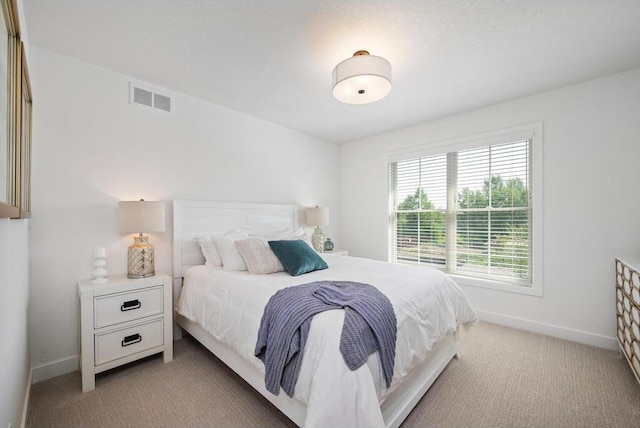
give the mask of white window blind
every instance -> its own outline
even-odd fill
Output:
[[[520,140],[393,162],[389,164],[390,223],[391,260],[402,263],[434,266],[455,274],[504,281],[521,285],[531,285],[532,270],[531,199],[531,139]]]

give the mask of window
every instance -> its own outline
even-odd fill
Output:
[[[533,177],[540,174],[534,170],[535,150],[542,129],[530,129],[525,132],[487,134],[473,138],[442,144],[424,154],[409,153],[394,153],[397,159],[389,163],[390,222],[390,260],[398,263],[433,266],[463,278],[462,283],[514,290],[514,285],[532,294],[541,294],[540,284],[535,288],[534,276],[542,271],[533,269],[540,262],[534,255],[535,235],[539,210],[535,206]]]

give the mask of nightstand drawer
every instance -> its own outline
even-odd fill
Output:
[[[94,327],[99,328],[141,318],[149,316],[163,313],[163,286],[158,286],[133,291],[96,297],[94,301],[95,309],[95,314]]]
[[[163,320],[159,319],[151,322],[142,324],[132,327],[103,334],[99,334],[95,335],[95,366],[102,364],[159,346],[163,346]]]

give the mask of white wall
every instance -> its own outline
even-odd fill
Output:
[[[438,142],[539,121],[543,122],[544,132],[543,176],[544,296],[537,297],[473,287],[464,288],[484,319],[610,348],[615,347],[614,256],[621,254],[640,254],[640,227],[637,222],[640,209],[640,189],[638,177],[640,154],[640,69],[449,117],[347,144],[341,148],[343,244],[354,255],[387,260],[387,176],[385,151]]]
[[[24,401],[29,377],[28,327],[27,314],[29,290],[28,273],[28,234],[29,220],[18,220],[0,219],[0,296],[0,343],[2,343],[2,352],[0,352],[0,426],[5,427],[11,422],[15,428],[20,426]]]
[[[332,225],[327,228],[330,235],[339,241],[339,149],[337,145],[174,92],[175,115],[128,104],[128,77],[41,49],[31,47],[31,76],[34,89],[33,205],[31,251],[31,357],[35,381],[76,369],[78,348],[78,313],[77,280],[91,278],[91,255],[94,247],[106,246],[109,274],[126,274],[126,249],[132,242],[131,236],[121,236],[117,229],[117,201],[144,198],[148,200],[200,199],[298,204],[303,206],[324,205],[332,207]],[[170,215],[167,232],[150,236],[156,251],[156,271],[171,273]]]
[[[18,220],[0,219],[0,342],[2,350],[0,354],[0,427],[13,426],[18,428],[24,420],[30,381],[30,367],[28,320],[29,276],[28,264],[29,252],[29,220]],[[21,0],[17,0],[17,5],[22,38],[28,63],[30,59],[28,37]]]

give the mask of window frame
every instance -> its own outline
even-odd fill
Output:
[[[468,276],[457,273],[450,273],[444,269],[458,284],[491,289],[508,292],[537,296],[543,296],[543,266],[544,262],[542,250],[543,240],[543,209],[542,186],[543,122],[538,122],[454,139],[434,142],[386,152],[386,169],[388,176],[388,192],[389,202],[388,225],[388,260],[396,263],[395,256],[396,247],[395,200],[392,187],[397,185],[390,173],[392,164],[401,161],[494,145],[507,143],[519,140],[532,140],[530,157],[531,163],[530,197],[532,206],[530,226],[531,234],[531,285],[524,286],[515,282]],[[449,247],[450,240],[446,240]]]

